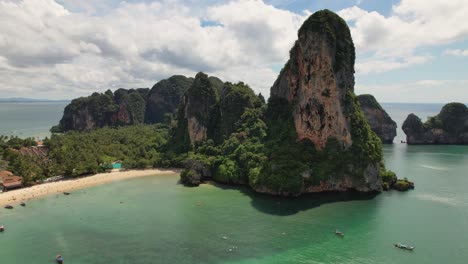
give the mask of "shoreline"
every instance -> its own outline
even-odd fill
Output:
[[[181,172],[177,169],[148,169],[146,170],[135,170],[121,171],[106,173],[101,173],[90,176],[73,179],[67,179],[54,182],[40,184],[32,186],[0,193],[0,206],[2,207],[8,204],[14,205],[19,205],[20,202],[32,200],[44,197],[44,196],[66,192],[86,188],[111,182],[143,177],[161,175],[177,175]]]

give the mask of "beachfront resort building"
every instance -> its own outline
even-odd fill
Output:
[[[19,188],[23,187],[23,178],[18,176],[14,176],[12,172],[6,171],[0,171],[0,190],[5,191],[11,190],[12,189]]]

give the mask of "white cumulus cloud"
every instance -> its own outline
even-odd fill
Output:
[[[358,63],[357,72],[364,73],[382,72],[427,62],[432,57],[418,53],[419,48],[429,47],[451,43],[468,37],[468,23],[464,22],[468,13],[468,0],[433,0],[429,1],[423,0],[402,0],[394,6],[390,15],[385,16],[375,11],[366,11],[356,6],[345,9],[338,12],[344,19],[351,23],[351,31],[357,50],[358,56],[368,56],[367,61]]]
[[[163,0],[148,2],[104,0],[100,1],[84,0],[0,0],[0,89],[0,97],[71,98],[109,89],[139,87],[150,87],[159,80],[175,74],[194,76],[196,72],[203,71],[227,81],[244,81],[257,91],[268,96],[270,87],[278,75],[278,65],[285,64],[301,23],[311,14],[308,10],[299,14],[275,7],[269,3],[281,6],[295,2],[251,0]],[[434,59],[433,54],[420,53],[421,48],[451,43],[468,37],[468,23],[464,23],[468,8],[468,0],[401,0],[387,16],[374,11],[368,11],[356,6],[342,10],[338,13],[349,22],[357,51],[356,72],[361,75],[385,72],[427,63]],[[466,56],[466,50],[448,50],[443,54],[461,56]]]
[[[251,85],[256,91],[267,95],[277,73],[271,69],[274,65],[282,64],[288,59],[288,52],[297,36],[297,30],[309,13],[300,15],[273,7],[260,0],[239,0],[221,4],[213,4],[203,12],[193,12],[183,1],[167,0],[149,3],[130,3],[123,1],[115,7],[98,14],[96,10],[103,10],[100,4],[93,5],[94,1],[75,2],[66,0],[60,3],[52,0],[0,0],[0,91],[2,97],[15,96],[33,96],[28,92],[35,91],[34,97],[47,97],[68,98],[86,94],[96,90],[103,91],[109,88],[128,87],[150,87],[157,81],[175,74],[193,75],[200,70],[229,81],[241,80]],[[217,22],[211,26],[201,26],[204,20]],[[66,10],[66,5],[74,10]]]

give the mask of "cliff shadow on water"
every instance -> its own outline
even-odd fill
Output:
[[[246,186],[234,186],[211,182],[212,185],[223,190],[238,190],[251,199],[250,204],[257,210],[263,213],[279,216],[287,216],[294,215],[300,212],[310,210],[319,207],[323,205],[341,202],[362,201],[374,199],[379,193],[375,192],[364,193],[355,191],[339,192],[310,193],[297,197],[272,196],[267,194],[258,193]]]

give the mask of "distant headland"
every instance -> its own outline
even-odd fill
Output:
[[[402,128],[406,135],[408,144],[451,144],[468,145],[468,109],[466,105],[462,103],[453,102],[447,104],[443,107],[438,115],[431,117],[430,116],[424,124],[419,117],[414,114],[409,114],[404,122]]]
[[[16,97],[12,98],[0,98],[0,103],[3,102],[69,102],[72,100],[65,100],[67,99],[59,100],[43,99],[25,98],[19,97]]]

